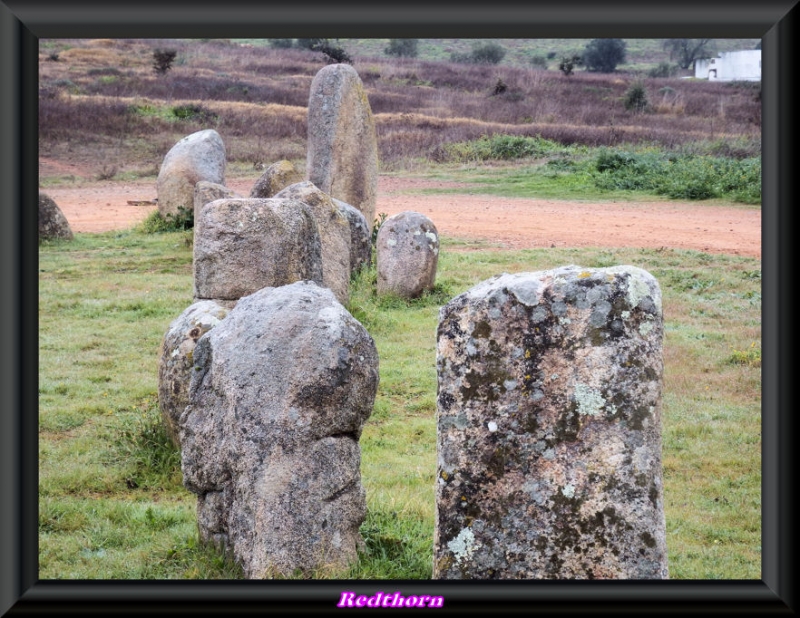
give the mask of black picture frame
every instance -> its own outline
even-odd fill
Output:
[[[380,591],[445,597],[444,612],[470,613],[590,614],[597,613],[682,612],[748,614],[794,613],[793,420],[793,354],[796,341],[791,298],[795,195],[796,109],[791,61],[796,56],[797,0],[752,2],[686,1],[593,2],[575,1],[447,5],[411,2],[385,4],[228,2],[212,4],[168,0],[53,2],[38,0],[0,0],[0,277],[5,299],[0,305],[5,329],[0,385],[0,614],[139,613],[158,611],[193,614],[280,613],[341,611],[335,606],[344,589],[367,595]],[[666,38],[703,36],[762,39],[763,171],[762,238],[763,302],[762,413],[762,580],[730,581],[540,581],[530,582],[268,581],[195,582],[183,581],[42,581],[38,580],[37,501],[38,346],[37,161],[38,38],[229,38],[305,36],[332,36],[340,37],[579,38],[589,37]]]

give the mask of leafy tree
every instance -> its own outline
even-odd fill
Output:
[[[157,49],[153,51],[153,68],[156,73],[160,75],[165,75],[171,68],[177,54],[177,50],[161,49]]]
[[[269,42],[270,46],[276,49],[288,49],[292,47],[294,42],[292,38],[280,38],[278,39],[270,39]]]
[[[645,111],[649,104],[646,90],[643,83],[640,80],[631,85],[625,95],[624,102],[625,108],[630,111],[637,113]]]
[[[625,62],[626,52],[626,44],[622,39],[608,38],[601,39],[593,39],[586,47],[582,58],[587,70],[596,72],[607,73],[612,73],[618,65]]]
[[[532,66],[538,68],[546,70],[548,67],[547,57],[539,55],[535,55],[530,58],[530,62]]]
[[[297,46],[308,50],[321,52],[325,56],[329,63],[343,63],[352,64],[352,59],[346,51],[341,47],[335,44],[331,39],[323,38],[312,38],[310,39],[297,39]]]
[[[651,69],[648,73],[648,77],[655,78],[667,78],[672,77],[676,74],[677,66],[673,65],[667,62],[662,62],[656,67]]]
[[[505,56],[506,50],[500,45],[496,43],[488,43],[474,47],[471,54],[472,62],[478,64],[499,64]]]
[[[563,57],[560,62],[558,67],[561,72],[566,76],[570,76],[574,72],[574,68],[582,64],[582,58],[576,54],[571,57]]]
[[[385,53],[390,56],[416,58],[418,54],[418,39],[414,38],[410,38],[408,39],[390,39],[389,44],[384,50]]]
[[[684,69],[688,69],[699,58],[707,57],[713,53],[712,39],[667,39],[664,43],[664,49],[669,52],[671,60],[676,61],[679,66]]]
[[[297,47],[314,51],[316,51],[316,47],[328,39],[316,38],[298,38],[296,41]]]
[[[451,53],[451,62],[478,64],[498,64],[505,57],[506,51],[502,46],[496,43],[486,43],[486,44],[474,46],[472,50],[469,54],[455,52]]]

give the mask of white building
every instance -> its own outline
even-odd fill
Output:
[[[744,51],[723,52],[716,58],[699,59],[695,61],[695,77],[715,81],[761,81],[761,50],[742,50]]]

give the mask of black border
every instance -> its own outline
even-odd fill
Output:
[[[56,2],[37,0],[0,0],[0,269],[6,301],[0,304],[5,332],[0,351],[0,614],[142,613],[156,611],[199,614],[333,612],[342,589],[370,595],[379,590],[445,597],[445,611],[548,614],[679,612],[749,614],[794,613],[793,404],[792,356],[796,340],[791,303],[793,225],[796,98],[791,86],[794,75],[789,59],[796,58],[797,0],[742,2],[703,0],[589,2],[576,0],[474,6],[411,2],[367,5],[348,3],[275,3],[231,1],[209,4],[165,0]],[[295,36],[330,36],[333,29],[340,38],[397,36],[481,38],[491,37],[560,38],[596,37],[651,38],[707,36],[762,39],[763,145],[762,267],[763,271],[762,581],[475,582],[329,582],[172,582],[95,582],[37,581],[37,301],[37,90],[38,38],[256,38]]]

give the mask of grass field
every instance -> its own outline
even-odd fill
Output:
[[[648,270],[661,282],[665,320],[663,463],[670,576],[674,579],[759,579],[761,570],[761,263],[758,259],[675,250],[516,249],[443,237],[436,291],[412,303],[375,297],[373,270],[354,280],[349,309],[375,339],[380,357],[381,381],[373,413],[362,435],[362,475],[370,511],[362,530],[367,549],[346,578],[424,579],[431,577],[436,433],[435,336],[439,306],[479,282],[498,273],[542,270],[568,264],[596,267],[631,264]],[[499,40],[508,53],[498,66],[450,63],[452,53],[465,54],[476,41],[435,39],[421,41],[419,59],[387,58],[382,51],[388,40],[343,40],[364,84],[375,120],[382,173],[410,174],[473,183],[482,194],[590,199],[674,198],[719,201],[756,209],[761,201],[761,84],[650,77],[648,71],[668,59],[660,39],[628,39],[628,60],[610,75],[578,71],[568,77],[555,68],[559,57],[580,51],[588,41],[575,39]],[[242,577],[237,567],[198,543],[194,496],[182,487],[179,456],[161,426],[156,394],[158,349],[170,322],[192,302],[192,232],[149,233],[131,230],[78,236],[71,242],[45,242],[39,247],[39,574],[41,579],[213,579]],[[273,49],[263,40],[41,39],[39,51],[39,156],[68,164],[78,171],[40,177],[40,187],[79,186],[86,182],[155,179],[164,155],[181,138],[200,129],[217,129],[225,144],[230,175],[283,159],[305,163],[309,86],[324,62],[318,52]],[[154,49],[174,48],[175,64],[165,75],[153,72]],[[752,49],[757,40],[718,40],[716,50]],[[646,106],[628,106],[633,88],[645,93]]]
[[[381,361],[381,380],[375,407],[362,435],[362,473],[370,512],[362,530],[368,548],[346,578],[426,579],[431,576],[435,468],[435,334],[439,307],[452,297],[496,273],[540,270],[573,263],[591,267],[632,264],[649,270],[662,284],[665,317],[664,480],[670,574],[673,579],[758,579],[760,575],[760,358],[761,263],[755,259],[671,250],[546,249],[517,251],[444,237],[435,292],[412,302],[378,299],[374,293],[374,270],[355,280],[349,308],[375,338]],[[40,578],[45,579],[208,579],[241,577],[238,568],[198,543],[194,510],[196,498],[182,487],[178,452],[170,446],[161,426],[156,396],[158,346],[169,323],[192,302],[191,232],[147,234],[132,230],[99,234],[78,234],[73,242],[51,242],[40,245],[39,340],[39,480]]]

